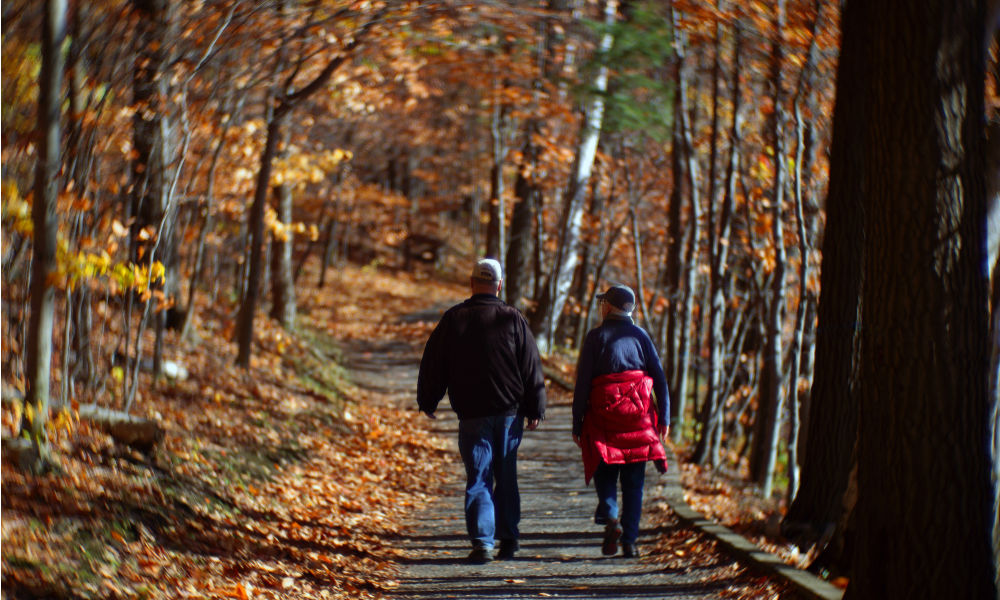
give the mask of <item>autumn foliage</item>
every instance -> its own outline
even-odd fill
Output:
[[[596,318],[595,294],[612,282],[626,282],[639,294],[636,319],[654,338],[670,379],[675,443],[686,459],[691,502],[747,531],[784,509],[799,487],[799,432],[810,403],[839,31],[840,4],[807,0],[730,1],[280,1],[73,0],[65,8],[65,38],[47,49],[37,31],[60,3],[13,0],[4,4],[2,99],[2,317],[4,582],[28,594],[135,598],[201,594],[234,597],[371,597],[391,591],[392,543],[401,514],[433,493],[439,448],[395,409],[355,388],[341,352],[352,344],[383,337],[419,343],[428,326],[388,319],[450,296],[472,258],[492,254],[506,266],[505,300],[525,312],[543,349],[550,376],[572,382],[576,347]],[[56,253],[45,278],[32,277],[42,198],[34,178],[43,130],[41,67],[54,51],[66,61],[58,91],[59,158],[52,209]],[[53,295],[49,397],[34,399],[29,361],[32,284]],[[90,405],[159,426],[164,436],[137,450],[80,413]],[[790,562],[807,563],[818,549],[786,547]],[[20,451],[31,446],[52,456],[27,466]]]

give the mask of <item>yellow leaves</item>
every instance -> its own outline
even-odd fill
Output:
[[[4,180],[0,191],[2,191],[3,217],[5,223],[10,222],[14,231],[28,236],[32,235],[33,227],[31,212],[30,193],[27,199],[21,196],[18,188],[15,182],[9,178]]]
[[[78,415],[67,407],[63,407],[47,424],[51,439],[61,434],[72,434],[78,421]]]
[[[275,159],[272,164],[271,185],[288,185],[298,189],[304,188],[306,184],[314,184],[322,182],[328,175],[336,170],[340,164],[353,158],[353,152],[341,149],[329,150],[314,154],[297,151],[294,147],[288,156]]]
[[[113,293],[133,289],[140,293],[140,298],[144,301],[150,298],[151,294],[150,288],[153,284],[164,281],[166,273],[165,268],[161,262],[155,260],[151,266],[139,265],[130,262],[126,263],[115,263],[110,270],[110,282]]]

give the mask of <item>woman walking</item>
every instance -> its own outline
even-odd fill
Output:
[[[573,403],[573,438],[582,451],[586,483],[594,479],[598,502],[594,521],[605,526],[602,554],[617,555],[619,539],[624,557],[638,557],[637,540],[641,513],[646,461],[652,461],[661,473],[666,471],[666,454],[661,440],[669,433],[669,399],[666,380],[657,352],[647,332],[633,323],[631,316],[636,297],[627,285],[614,285],[598,296],[603,322],[588,333],[580,351]],[[617,501],[619,480],[621,484],[622,504],[620,513]]]

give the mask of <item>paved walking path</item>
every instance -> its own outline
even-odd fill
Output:
[[[522,496],[521,549],[513,561],[497,561],[484,565],[468,565],[463,562],[471,547],[465,532],[463,512],[464,477],[456,446],[448,495],[431,504],[426,514],[416,516],[413,533],[405,538],[406,563],[395,598],[513,599],[546,597],[635,599],[642,598],[714,598],[729,585],[725,578],[705,584],[711,570],[727,569],[732,561],[707,569],[670,569],[649,560],[601,556],[601,528],[591,523],[597,495],[584,484],[578,450],[571,438],[569,406],[550,406],[546,420],[536,432],[526,432],[519,454],[519,479]],[[647,473],[647,507],[662,501],[665,483],[651,466]],[[452,412],[442,411],[434,430],[454,440],[458,424]],[[650,529],[645,513],[638,544],[649,548],[652,538],[664,531]]]
[[[767,568],[761,552],[742,550],[726,542],[725,536],[743,539],[703,519],[684,504],[675,466],[662,476],[651,466],[647,467],[645,505],[638,543],[641,551],[658,553],[638,559],[601,556],[600,548],[602,529],[591,522],[597,496],[584,484],[579,451],[571,439],[570,407],[566,400],[553,402],[551,397],[546,419],[537,431],[526,432],[519,454],[519,481],[522,499],[521,548],[514,560],[494,561],[485,565],[470,565],[464,561],[471,548],[464,529],[464,474],[457,448],[457,420],[445,399],[439,409],[432,429],[451,445],[450,479],[442,496],[413,516],[401,541],[404,556],[393,599],[441,598],[486,599],[558,598],[629,599],[669,598],[681,600],[745,597],[738,593],[764,578],[764,572],[779,572],[779,581],[794,579],[801,571],[788,578],[782,568]],[[426,418],[415,411],[416,376],[422,341],[370,340],[353,342],[345,354],[346,366],[357,385],[376,391],[384,402],[411,411],[414,418]],[[441,310],[433,309],[403,319],[437,321]],[[839,595],[813,594],[810,583],[797,586],[805,598],[835,598]],[[722,551],[710,544],[688,545],[693,540],[722,539]],[[801,597],[791,590],[779,595],[785,600]]]

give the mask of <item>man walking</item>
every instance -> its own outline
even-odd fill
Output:
[[[545,404],[544,378],[536,344],[525,319],[519,311],[497,298],[502,286],[502,272],[499,261],[481,258],[474,266],[470,280],[472,297],[446,311],[427,341],[421,361],[417,387],[418,408],[432,418],[442,397],[448,392],[451,404],[459,419],[459,448],[466,472],[465,512],[467,531],[473,546],[468,561],[479,564],[489,562],[495,541],[499,540],[498,558],[510,559],[519,548],[520,499],[516,474],[517,452],[524,428],[534,430],[544,416]]]
[[[582,451],[586,483],[594,479],[598,501],[594,523],[605,525],[602,554],[615,555],[621,539],[624,557],[638,557],[637,541],[642,504],[646,462],[651,460],[662,474],[666,469],[666,456],[662,441],[669,431],[669,401],[666,379],[653,343],[646,331],[634,324],[631,317],[636,297],[627,285],[614,285],[598,297],[601,303],[602,324],[588,332],[579,354],[573,405],[573,438]],[[622,506],[620,521],[617,500],[619,479],[621,484]]]

